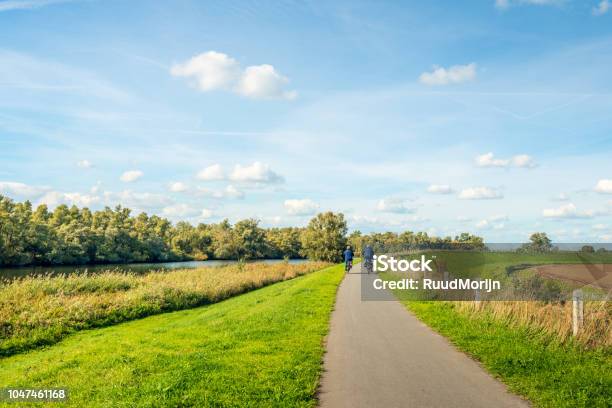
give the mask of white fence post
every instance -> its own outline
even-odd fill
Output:
[[[573,331],[573,335],[576,336],[583,324],[584,314],[584,309],[583,294],[581,289],[575,289],[572,294],[572,311]]]

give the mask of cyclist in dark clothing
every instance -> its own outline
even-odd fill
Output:
[[[350,246],[347,246],[346,250],[343,253],[345,265],[345,271],[348,272],[352,267],[352,263],[354,255],[354,254]]]
[[[363,250],[364,266],[368,273],[372,272],[373,267],[373,263],[374,251],[371,245],[367,245]]]

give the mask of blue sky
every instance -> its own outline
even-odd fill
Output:
[[[440,236],[472,231],[492,242],[524,241],[533,231],[546,231],[557,242],[612,242],[612,1],[503,0],[456,2],[406,2],[122,1],[0,0],[0,194],[54,206],[62,203],[99,208],[120,204],[177,220],[208,222],[256,217],[266,226],[304,225],[317,210],[344,211],[352,228],[364,231],[423,230]]]

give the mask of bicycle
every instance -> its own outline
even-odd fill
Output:
[[[345,272],[348,273],[352,268],[353,261],[352,260],[348,260],[346,261],[345,262]]]

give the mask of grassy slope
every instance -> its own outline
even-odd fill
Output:
[[[571,344],[560,344],[527,329],[512,328],[503,322],[488,318],[487,316],[471,317],[456,312],[452,304],[445,302],[406,302],[409,308],[423,321],[449,339],[460,349],[468,353],[483,363],[487,369],[508,384],[511,390],[528,398],[537,406],[548,407],[612,407],[612,355],[609,350],[587,350]]]
[[[323,347],[322,341],[328,330],[328,323],[338,284],[343,276],[343,266],[336,266],[298,278],[269,286],[210,306],[159,315],[111,327],[78,333],[51,347],[0,360],[0,386],[55,387],[69,387],[71,395],[69,406],[257,406],[262,404],[276,406],[312,406],[316,404],[315,393],[320,372]]]
[[[485,312],[478,315],[462,313],[452,302],[422,302],[409,300],[409,296],[403,293],[403,297],[408,299],[402,302],[424,322],[447,338],[459,348],[477,359],[492,373],[508,384],[511,390],[528,398],[537,406],[548,407],[612,407],[612,351],[608,348],[591,349],[569,342],[562,344],[553,336],[546,335],[535,327],[529,328],[493,318]],[[482,254],[438,252],[440,259],[444,259],[449,270],[458,276],[501,276],[506,274],[506,268],[512,265],[523,264],[576,263],[585,262],[610,262],[611,254],[595,254],[557,253],[543,254],[489,253]],[[389,274],[383,274],[384,278],[390,279]]]

